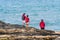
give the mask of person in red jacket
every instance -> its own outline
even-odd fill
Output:
[[[39,25],[41,29],[45,29],[45,22],[42,20],[44,19],[42,19]]]
[[[29,17],[28,14],[25,18],[26,27],[29,27]]]
[[[23,26],[25,23],[25,16],[26,18],[25,13],[22,14],[22,18]]]

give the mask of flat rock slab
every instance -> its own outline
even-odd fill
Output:
[[[57,38],[57,36],[17,36],[19,37],[15,37],[18,38]]]
[[[33,39],[37,40],[40,39],[38,40],[42,39],[41,40],[43,39],[45,40],[50,39],[48,40],[52,39],[55,39],[59,36],[20,36],[14,35],[16,36],[12,35],[0,35],[0,40],[3,40],[1,39],[6,40],[27,40],[25,39],[31,40],[35,40]]]

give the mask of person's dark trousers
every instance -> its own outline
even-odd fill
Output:
[[[41,28],[41,30],[44,30],[44,28]]]

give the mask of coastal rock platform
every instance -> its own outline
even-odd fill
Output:
[[[59,38],[60,34],[59,34],[54,31],[50,30],[40,30],[33,27],[29,27],[27,28],[23,25],[13,24],[7,23],[0,21],[0,40],[57,40],[55,39],[59,40],[56,38]]]

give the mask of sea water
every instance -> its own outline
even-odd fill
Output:
[[[0,0],[0,20],[1,20],[7,23],[16,24],[22,25],[22,22],[21,17],[23,13],[26,13],[26,15],[29,15],[30,21],[29,26],[34,27],[40,29],[39,24],[41,20],[42,19],[43,19],[46,25],[46,29],[45,27],[46,30],[51,30],[60,31],[60,0]]]

